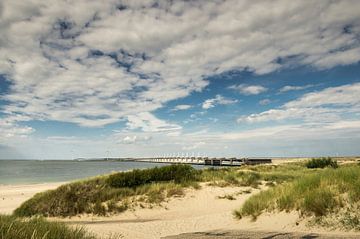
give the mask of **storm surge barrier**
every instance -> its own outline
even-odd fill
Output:
[[[175,164],[179,163],[184,164],[204,165],[215,166],[233,166],[250,165],[267,164],[272,163],[272,159],[268,158],[226,158],[225,157],[221,158],[199,157],[186,157],[180,156],[182,157],[160,157],[140,158],[134,159],[134,161],[145,162]]]

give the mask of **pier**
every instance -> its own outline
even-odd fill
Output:
[[[141,162],[160,163],[175,164],[179,163],[184,164],[203,165],[216,166],[233,166],[250,165],[267,164],[272,163],[272,159],[268,158],[224,158],[196,157],[185,157],[164,157],[142,158],[138,158],[133,160],[136,161]]]

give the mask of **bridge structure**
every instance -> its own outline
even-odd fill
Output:
[[[272,159],[268,158],[235,158],[237,157],[227,158],[224,157],[220,158],[216,158],[197,156],[198,157],[192,156],[165,156],[161,157],[139,158],[135,159],[136,161],[145,162],[155,163],[180,164],[207,165],[212,166],[233,166],[250,165],[267,164],[272,163]]]

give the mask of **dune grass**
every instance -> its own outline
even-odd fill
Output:
[[[195,178],[196,172],[191,166],[185,165],[173,165],[164,167],[118,173],[63,185],[56,189],[36,194],[35,196],[25,202],[13,212],[15,216],[27,217],[35,215],[50,217],[61,216],[59,217],[73,216],[86,213],[88,214],[105,215],[112,213],[118,213],[127,210],[130,206],[134,206],[138,202],[151,204],[163,202],[166,198],[176,195],[181,195],[183,192],[183,188],[191,186],[196,187]],[[162,175],[162,178],[154,178],[155,173]]]
[[[114,213],[119,213],[139,204],[152,207],[152,204],[159,204],[170,197],[183,195],[185,187],[190,187],[199,188],[198,182],[208,182],[212,185],[219,186],[247,186],[256,188],[264,181],[271,183],[283,183],[281,182],[292,180],[305,167],[298,165],[288,165],[276,166],[272,165],[262,166],[247,166],[239,168],[211,168],[200,170],[196,170],[188,165],[171,165],[164,167],[117,173],[93,178],[63,185],[56,189],[37,194],[17,208],[14,213],[17,216],[27,217],[35,215],[50,217],[61,216],[59,217],[74,216],[80,214],[108,215]]]
[[[251,188],[257,188],[261,185],[268,187],[268,189],[250,197],[240,209],[235,212],[238,217],[251,216],[254,220],[262,213],[266,211],[286,211],[297,210],[304,216],[314,216],[320,223],[340,224],[347,228],[360,228],[360,166],[355,164],[336,167],[332,159],[326,158],[324,159],[313,159],[307,162],[276,165],[262,165],[235,167],[210,168],[197,170],[188,165],[174,165],[157,168],[124,172],[102,176],[85,180],[63,185],[56,189],[37,194],[15,210],[14,215],[22,217],[38,215],[51,217],[55,216],[66,217],[85,213],[100,215],[107,215],[124,211],[135,206],[146,207],[151,207],[155,204],[160,204],[169,197],[182,196],[186,187],[200,188],[199,182],[205,182],[210,185],[223,187],[228,186],[245,186],[249,188],[244,192],[251,192]],[[331,215],[335,215],[335,219],[330,222],[322,219],[327,218]],[[316,167],[308,167],[310,163]],[[230,197],[224,197],[230,200]]]
[[[236,186],[247,186],[251,187],[256,188],[264,181],[273,184],[278,184],[289,181],[293,180],[307,172],[307,168],[304,168],[304,164],[296,163],[290,163],[292,164],[274,165],[260,165],[236,167],[214,168],[210,168],[202,170],[199,177],[201,181],[206,182],[210,182],[211,185],[220,186],[227,186],[231,185]]]
[[[121,172],[111,175],[106,179],[106,183],[112,187],[118,188],[125,187],[134,187],[155,182],[161,182],[174,181],[175,183],[179,183],[191,181],[195,180],[197,176],[197,171],[192,167],[188,165],[171,165],[163,167],[158,168],[144,169],[142,170],[136,169],[129,172]]]
[[[328,167],[337,168],[338,166],[338,165],[337,161],[332,159],[333,158],[327,157],[323,157],[321,158],[313,158],[310,160],[306,162],[306,167],[309,168],[323,168]]]
[[[290,181],[261,192],[249,198],[239,210],[235,211],[235,215],[240,218],[244,216],[251,216],[254,220],[261,214],[266,211],[286,211],[297,210],[304,216],[312,216],[316,218],[317,222],[321,223],[327,217],[334,216],[333,225],[337,223],[346,228],[360,229],[360,225],[355,223],[360,221],[360,190],[360,167],[356,165],[348,165],[335,169],[331,168],[321,169],[309,169],[306,171],[301,170],[302,176]],[[349,213],[355,210],[355,213]]]
[[[63,223],[57,222],[49,222],[41,218],[34,218],[25,220],[21,219],[11,216],[0,215],[0,238],[3,239],[95,239],[95,236],[87,232],[81,227],[71,227],[67,226]]]

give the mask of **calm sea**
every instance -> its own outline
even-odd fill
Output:
[[[166,164],[160,163],[124,162],[104,161],[92,161],[48,160],[41,161],[33,160],[0,160],[0,184],[29,184],[34,183],[57,182],[61,182],[68,181],[90,177],[102,174],[110,173],[116,171],[125,171],[133,169],[138,169],[149,168],[157,166],[163,166]]]

